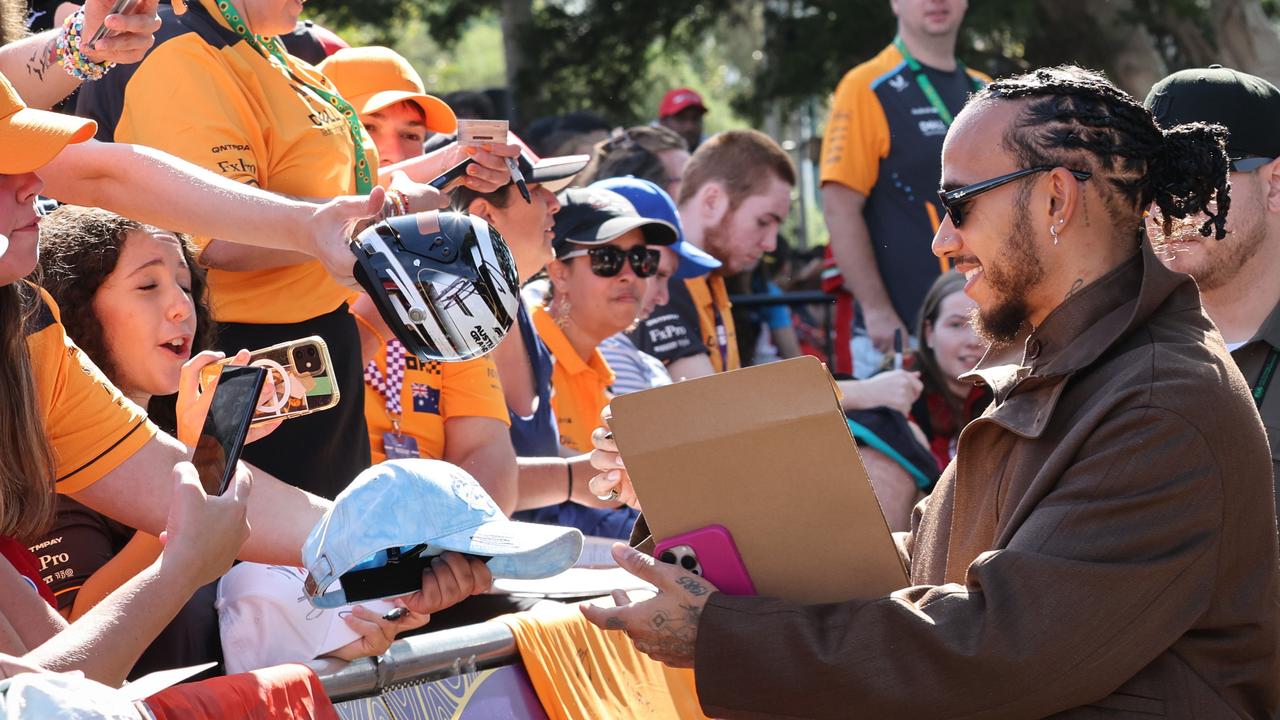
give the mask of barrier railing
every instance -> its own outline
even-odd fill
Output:
[[[489,667],[518,662],[519,658],[513,634],[506,626],[499,623],[487,622],[397,639],[384,654],[375,658],[362,658],[348,663],[336,660],[319,660],[308,663],[317,673],[328,695],[335,703],[382,693],[396,685],[411,682],[426,682],[468,673]]]
[[[798,291],[779,294],[758,293],[754,294],[730,295],[730,301],[734,306],[745,308],[784,305],[791,307],[802,305],[821,305],[823,316],[823,349],[829,363],[833,357],[834,343],[832,330],[834,319],[835,296],[819,291]]]

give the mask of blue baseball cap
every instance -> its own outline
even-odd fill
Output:
[[[581,552],[584,537],[577,529],[508,520],[477,481],[459,467],[439,460],[401,459],[379,463],[361,473],[340,494],[303,543],[302,558],[308,574],[303,588],[314,607],[327,608],[348,604],[349,589],[331,586],[340,578],[349,586],[357,573],[376,577],[377,594],[353,598],[359,600],[406,595],[421,588],[421,575],[407,562],[397,568],[399,557],[412,555],[419,562],[445,551],[488,557],[487,566],[495,578],[534,579],[557,575],[575,564]]]
[[[678,236],[677,242],[671,247],[679,256],[679,264],[674,277],[680,279],[698,277],[721,267],[721,262],[685,239],[675,203],[666,191],[651,181],[630,176],[603,179],[595,182],[589,187],[599,187],[618,193],[628,200],[642,217],[661,220],[675,226]]]

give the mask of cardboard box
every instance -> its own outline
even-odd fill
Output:
[[[806,356],[621,396],[613,401],[611,427],[656,541],[716,523],[729,529],[759,594],[802,603],[817,603],[883,596],[908,584],[907,574],[877,502],[840,405],[838,391],[822,362]]]

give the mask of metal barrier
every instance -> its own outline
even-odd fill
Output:
[[[308,663],[317,673],[328,695],[335,703],[380,694],[397,685],[409,682],[426,682],[468,673],[474,674],[477,669],[520,662],[513,633],[502,623],[487,622],[418,635],[396,640],[383,655],[373,658],[362,658],[348,663],[337,660],[318,660]]]
[[[799,291],[779,294],[759,293],[730,296],[730,302],[736,307],[747,308],[786,305],[790,307],[801,305],[822,305],[823,317],[824,344],[823,349],[829,364],[832,360],[834,351],[833,326],[833,315],[836,297],[821,291]]]

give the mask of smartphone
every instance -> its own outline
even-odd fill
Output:
[[[729,531],[721,525],[714,524],[660,541],[656,544],[654,556],[660,561],[677,565],[690,572],[705,578],[719,590],[730,595],[755,595],[756,591]]]
[[[450,168],[440,175],[430,181],[429,184],[442,192],[450,192],[463,182],[466,176],[466,172],[468,167],[475,162],[473,158],[467,158]]]
[[[215,385],[205,391],[214,393],[205,420],[191,460],[208,495],[220,495],[225,492],[234,474],[254,411],[255,403],[260,396],[268,373],[262,368],[228,365],[219,367],[220,372]]]
[[[327,345],[318,335],[282,343],[251,352],[247,365],[265,369],[268,373],[267,384],[272,389],[257,405],[253,419],[254,423],[304,415],[332,408],[338,404],[340,396]],[[216,372],[215,366],[229,364],[233,360],[229,358],[201,369],[202,374]]]
[[[117,14],[127,14],[142,0],[116,0],[106,15]],[[92,47],[96,42],[106,36],[109,31],[104,22],[98,28],[85,47]]]

